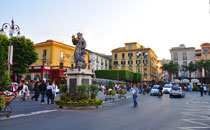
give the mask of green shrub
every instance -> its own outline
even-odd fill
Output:
[[[98,85],[97,84],[94,84],[90,85],[91,99],[96,99],[96,97],[98,93]]]
[[[85,100],[88,99],[89,95],[88,97],[88,85],[77,85],[76,88],[76,99],[77,101],[81,100]]]
[[[122,89],[121,92],[122,96],[123,95],[127,92],[126,91]]]
[[[60,93],[67,93],[68,87],[67,89],[67,84],[61,84],[59,87]]]
[[[114,87],[114,83],[110,81],[109,80],[108,85],[107,87],[113,89]]]
[[[4,91],[7,90],[12,91],[11,82],[10,76],[9,76],[7,71],[3,71],[5,72],[0,72],[0,91]]]
[[[110,90],[112,91],[110,92],[112,96],[115,96],[116,92],[114,90]]]

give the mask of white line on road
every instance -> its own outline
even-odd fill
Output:
[[[15,119],[13,118],[23,117],[35,115],[40,114],[52,112],[58,111],[55,109],[53,110],[46,110],[34,112],[32,112],[28,114],[24,114],[12,115],[8,118],[6,117],[0,117],[0,120]]]

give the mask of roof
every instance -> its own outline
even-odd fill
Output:
[[[37,43],[36,42],[35,47],[40,46],[53,45],[61,46],[65,47],[69,47],[73,49],[76,47],[74,47],[69,45],[59,42],[52,40],[46,40],[48,41]]]
[[[210,43],[204,43],[199,46],[210,46]]]

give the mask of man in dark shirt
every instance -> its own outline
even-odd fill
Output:
[[[43,80],[39,87],[39,90],[42,97],[41,100],[41,104],[44,104],[45,101],[44,100],[45,95],[47,86],[45,82]]]

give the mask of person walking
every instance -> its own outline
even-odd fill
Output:
[[[138,106],[137,99],[138,94],[138,90],[135,84],[134,84],[132,89],[132,93],[134,105],[133,107],[137,107]]]
[[[53,100],[55,100],[56,95],[56,91],[58,88],[58,87],[55,81],[54,80],[52,84],[53,88],[52,91],[53,95],[51,96],[53,96]]]
[[[201,85],[200,88],[200,93],[202,97],[203,95],[203,90],[204,92],[203,85]]]
[[[207,89],[206,85],[203,86],[204,94],[205,95],[206,95]]]
[[[43,80],[39,87],[39,90],[42,97],[41,98],[41,104],[44,104],[45,100],[44,100],[47,87],[44,81]]]
[[[49,98],[51,100],[51,104],[55,104],[54,103],[53,99],[54,101],[53,96],[53,86],[51,82],[50,82],[48,86],[47,84],[47,102],[49,105]]]
[[[37,81],[34,85],[34,93],[35,91],[34,96],[31,97],[31,99],[32,101],[35,97],[35,101],[38,101],[39,93],[40,95],[39,91],[39,87],[40,83]]]
[[[29,91],[28,88],[27,83],[26,83],[23,81],[22,87],[23,85],[22,92],[23,95],[22,100],[25,101],[26,100],[28,91]]]

